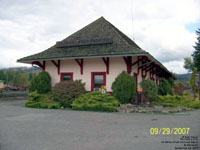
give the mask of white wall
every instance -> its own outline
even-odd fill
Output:
[[[87,84],[86,85],[85,87],[87,91],[90,91],[91,89],[91,72],[106,72],[106,66],[102,59],[103,58],[86,58],[88,59],[84,59],[83,70],[83,75],[81,75],[79,66],[75,60],[61,60],[60,63],[60,73],[65,72],[73,72],[73,80],[77,80],[80,79]],[[107,91],[112,91],[111,88],[111,86],[115,79],[123,70],[126,71],[127,71],[126,65],[123,59],[123,57],[111,57],[110,59],[109,70],[109,74],[106,74],[106,83]],[[45,71],[49,72],[50,75],[52,80],[52,85],[54,85],[56,83],[60,82],[60,75],[58,75],[56,66],[50,61],[47,61],[46,64]],[[134,72],[137,73],[137,63],[132,69],[131,75],[135,74],[134,73]],[[141,73],[141,69],[138,78],[138,86],[140,87],[139,83],[142,81]],[[132,62],[135,62],[137,59],[137,57],[132,57]],[[146,76],[149,76],[149,72],[148,75]]]
[[[45,67],[45,71],[46,71],[50,74],[51,78],[52,85],[55,85],[56,82],[57,84],[60,80],[60,76],[58,74],[57,67],[50,61],[46,61]]]

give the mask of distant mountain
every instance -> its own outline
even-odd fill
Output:
[[[0,70],[5,71],[14,71],[28,73],[37,73],[41,71],[42,70],[38,67],[12,67],[10,68],[6,68],[0,69]]]
[[[187,73],[185,74],[174,74],[177,79],[177,80],[184,81],[190,81],[191,73]]]

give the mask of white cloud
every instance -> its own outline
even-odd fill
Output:
[[[154,0],[102,0],[71,0],[67,1],[63,0],[49,0],[45,1],[37,0],[32,1],[20,0],[13,1],[1,0],[0,5],[0,67],[6,67],[22,65],[24,64],[15,63],[17,59],[25,56],[39,52],[55,44],[55,42],[63,39],[101,16],[104,16],[105,18],[130,37],[134,34],[135,39],[139,46],[149,52],[171,70],[177,73],[182,73],[187,71],[183,69],[183,58],[190,56],[193,51],[193,47],[195,39],[195,34],[188,31],[185,27],[187,24],[196,23],[200,20],[200,2],[197,0],[170,0],[166,1]],[[132,17],[133,19],[133,27],[132,24]]]
[[[184,61],[183,60],[181,61],[171,61],[167,63],[164,63],[164,66],[168,68],[169,71],[176,73],[179,72],[177,73],[182,74],[186,72],[186,71],[183,67],[179,67],[184,65]]]

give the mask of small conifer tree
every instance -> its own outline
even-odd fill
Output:
[[[124,71],[123,72],[119,74],[115,80],[112,85],[113,94],[120,102],[120,103],[124,104],[125,103],[130,103],[134,102],[136,94],[136,84],[135,79]]]
[[[156,99],[157,94],[158,92],[158,88],[155,82],[149,79],[145,79],[147,80],[143,80],[141,83],[141,86],[144,93],[144,96],[150,99],[151,101]]]
[[[51,78],[49,74],[47,72],[43,71],[44,72],[41,72],[31,80],[29,87],[29,92],[37,91],[39,94],[43,94],[47,93],[51,91]]]
[[[169,81],[163,78],[162,80],[161,78],[161,80],[158,87],[158,94],[161,95],[169,95],[167,94],[172,95],[173,95],[172,88],[169,82],[167,82]]]

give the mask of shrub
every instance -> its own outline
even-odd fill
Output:
[[[127,103],[134,102],[136,94],[136,86],[135,79],[124,71],[120,74],[119,74],[115,80],[112,85],[113,94],[122,104]]]
[[[26,107],[35,108],[40,108],[40,106],[41,102],[39,102],[27,101],[25,104]]]
[[[37,76],[35,76],[35,77],[31,79],[30,83],[28,89],[29,87],[29,92],[39,91],[37,90],[38,88],[38,83],[39,81]]]
[[[46,72],[42,71],[44,72],[41,72],[31,80],[29,87],[29,92],[37,91],[39,94],[43,94],[47,93],[51,91],[51,79],[50,75]]]
[[[26,107],[35,108],[42,108],[55,109],[59,109],[60,108],[60,104],[57,102],[53,102],[49,103],[45,102],[39,102],[27,101],[25,104]]]
[[[183,95],[188,97],[189,95],[190,97],[190,93],[186,92],[184,92]]]
[[[83,94],[86,93],[85,86],[84,88],[85,83],[84,85],[80,80],[75,80],[77,81],[63,81],[59,83],[56,84],[52,89],[52,99],[55,101],[59,102],[62,105],[60,106],[67,107],[71,107],[72,102],[78,97]]]
[[[151,103],[154,104],[163,105],[169,107],[175,107],[179,106],[192,108],[196,109],[200,109],[200,101],[198,100],[194,100],[185,96],[177,96],[168,95],[164,96],[157,96],[157,100]]]
[[[176,85],[173,87],[173,91],[175,95],[177,95],[182,96],[184,92],[184,87]]]
[[[141,86],[143,90],[144,96],[148,98],[152,101],[152,100],[156,99],[157,93],[158,93],[158,89],[156,83],[153,81],[149,79],[145,79],[147,80],[143,80],[141,83]]]
[[[60,104],[57,102],[55,102],[50,99],[50,95],[48,94],[38,94],[37,91],[33,91],[35,92],[29,93],[29,99],[25,104],[26,107],[37,108],[43,108],[56,109],[60,108]]]
[[[173,87],[175,86],[174,79],[173,78],[169,78],[168,83],[169,81],[170,86]]]
[[[39,94],[37,93],[39,92],[35,91],[33,92],[32,92],[28,94],[29,98],[29,101],[39,102],[40,101],[43,99],[44,99],[44,95]]]
[[[184,82],[182,81],[178,81],[175,85],[175,86],[179,86],[184,87]]]
[[[79,97],[74,101],[73,101],[72,105],[72,109],[75,110],[79,110],[96,111],[103,111],[112,112],[117,110],[119,103],[119,101],[114,97],[108,94],[103,94],[100,92],[92,92],[84,94]]]
[[[167,95],[168,94],[173,95],[171,86],[167,80],[163,78],[162,80],[161,78],[161,80],[158,87],[158,94],[161,95]]]

